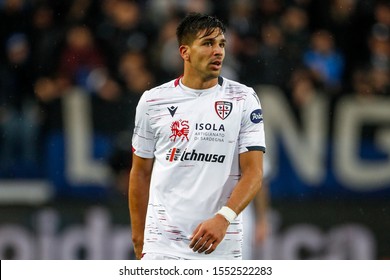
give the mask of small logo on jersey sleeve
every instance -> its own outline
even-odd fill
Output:
[[[263,116],[262,111],[261,109],[257,109],[253,111],[250,115],[250,120],[254,123],[259,123],[263,121]]]
[[[233,105],[231,102],[223,101],[216,101],[215,104],[215,110],[218,116],[223,120],[227,118],[230,114],[232,110]]]
[[[180,121],[176,121],[172,122],[171,127],[170,126],[172,135],[171,133],[170,139],[175,142],[176,140],[180,140],[182,141],[186,140],[189,141],[188,135],[189,133],[189,128],[190,128],[187,120],[178,120]]]

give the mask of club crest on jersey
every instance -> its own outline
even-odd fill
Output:
[[[189,141],[188,135],[189,133],[189,125],[187,120],[178,120],[180,121],[176,121],[172,122],[171,127],[170,125],[171,131],[172,133],[170,137],[171,141],[176,142],[176,140],[180,140],[182,141],[186,140]]]
[[[231,102],[223,101],[216,101],[215,104],[215,110],[218,116],[223,120],[227,118],[230,114],[232,110],[233,105]]]

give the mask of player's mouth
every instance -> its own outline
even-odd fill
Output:
[[[213,69],[218,70],[222,67],[222,61],[218,60],[214,61],[210,63]]]

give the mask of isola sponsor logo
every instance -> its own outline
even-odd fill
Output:
[[[250,114],[250,118],[253,123],[259,123],[264,120],[263,119],[262,111],[261,109],[257,109],[255,110]]]
[[[217,154],[205,153],[198,152],[194,149],[191,151],[187,151],[187,149],[171,148],[166,155],[166,160],[171,161],[169,162],[178,161],[193,161],[206,162],[219,163],[223,163],[225,159],[226,156]]]
[[[223,124],[207,123],[196,123],[195,128],[195,130],[200,131],[204,130],[209,131],[216,131],[220,132],[221,131],[225,131],[225,128]]]

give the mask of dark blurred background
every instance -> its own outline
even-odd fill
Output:
[[[390,259],[390,1],[336,0],[319,1],[311,0],[147,0],[141,1],[119,0],[0,0],[0,259],[133,259],[127,200],[128,172],[131,165],[131,138],[136,104],[143,91],[181,75],[182,61],[178,54],[175,32],[178,21],[188,12],[195,11],[216,15],[229,27],[226,36],[228,43],[223,76],[237,80],[255,88],[263,104],[268,149],[266,159],[270,166],[270,174],[267,179],[270,192],[269,222],[271,226],[266,242],[257,248],[260,259]]]

